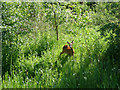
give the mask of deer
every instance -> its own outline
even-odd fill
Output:
[[[63,46],[63,50],[60,54],[60,56],[64,53],[68,54],[69,55],[74,56],[74,51],[72,47],[73,41],[70,43],[68,41],[66,42],[70,45],[65,45]]]

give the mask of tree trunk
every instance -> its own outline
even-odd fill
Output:
[[[52,4],[51,2],[52,6],[52,10],[53,10],[55,23],[54,22],[55,31],[56,29],[57,40],[59,40],[58,33],[58,26],[56,13],[53,9],[53,2]]]
[[[56,19],[56,13],[54,11],[54,15],[55,23],[55,27],[57,38],[57,40],[59,40],[58,35],[58,27]]]

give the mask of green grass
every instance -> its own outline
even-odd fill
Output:
[[[42,7],[42,3],[23,3],[22,7],[15,3],[4,3],[2,9],[7,12],[2,12],[4,17],[3,20],[3,24],[5,24],[6,28],[3,32],[2,51],[2,85],[0,85],[0,89],[3,88],[116,88],[120,89],[120,72],[118,71],[120,67],[119,60],[119,56],[120,52],[119,45],[120,36],[119,29],[120,28],[119,21],[119,10],[115,8],[118,7],[120,3],[97,3],[93,11],[88,7],[86,3],[82,4],[77,4],[76,9],[75,4],[71,3],[70,7],[74,7],[76,14],[75,16],[72,12],[72,10],[63,8],[67,11],[65,12],[61,12],[62,8],[57,8],[55,7],[57,19],[59,40],[57,41],[56,33],[54,29],[54,20],[52,12],[48,6],[46,9]],[[74,40],[73,48],[75,52],[74,57],[66,54],[59,55],[62,52],[63,46],[67,44],[67,41],[72,42],[70,41]],[[35,13],[35,17],[31,16],[31,17],[28,16],[33,14],[31,10]],[[11,16],[14,16],[16,21],[12,20]],[[7,27],[6,23],[11,23]],[[36,6],[36,9],[32,7],[32,6]],[[8,8],[11,7],[12,9]],[[64,18],[65,20],[61,19]],[[24,14],[24,16],[21,15]]]
[[[48,33],[41,35],[40,32],[35,36],[31,33],[21,37],[20,35],[18,38],[18,42],[16,43],[16,47],[19,51],[16,59],[13,66],[10,66],[10,71],[11,75],[10,75],[6,72],[2,82],[2,88],[77,88],[85,88],[83,87],[92,88],[107,88],[111,87],[112,88],[119,87],[118,81],[115,72],[112,72],[110,64],[108,60],[106,68],[104,70],[104,63],[107,63],[102,60],[103,54],[108,47],[107,41],[103,41],[105,39],[100,37],[100,33],[96,31],[100,28],[98,27],[91,28],[87,27],[85,28],[80,30],[76,30],[77,33],[75,37],[74,34],[65,34],[61,32],[59,36],[59,41],[56,41],[56,37],[51,37],[51,35],[47,34]],[[59,56],[63,46],[68,43],[67,42],[67,41],[71,41],[74,40],[73,49],[74,47],[75,52],[74,57],[72,57],[66,54]],[[11,57],[11,61],[15,59]]]

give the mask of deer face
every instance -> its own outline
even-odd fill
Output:
[[[67,40],[67,44],[68,43],[70,48],[72,48],[73,40],[70,44]]]

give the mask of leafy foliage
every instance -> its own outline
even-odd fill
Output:
[[[120,71],[119,73],[120,65],[119,57],[120,53],[119,44],[120,36],[119,7],[119,2],[113,3],[95,3],[63,2],[59,2],[53,3],[43,2],[39,3],[31,2],[2,2],[2,26],[6,28],[2,28],[2,86],[1,88],[86,88],[84,87],[91,88],[120,88]],[[64,54],[61,56],[59,56],[63,46],[65,45],[67,41],[71,41],[74,40],[73,47],[75,51],[74,57]],[[56,40],[56,34],[55,30],[54,25],[59,25],[58,26],[59,34],[59,41]],[[56,24],[55,21],[54,14],[56,14]]]

